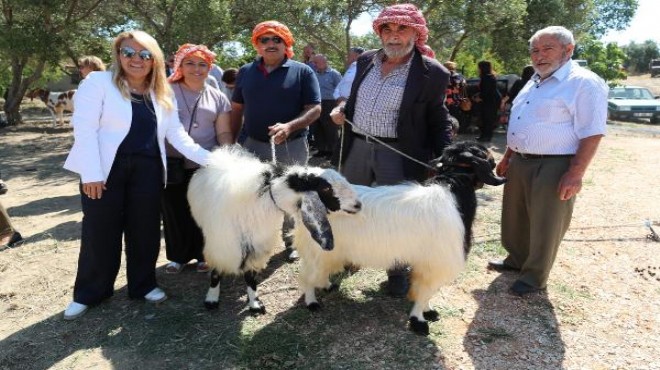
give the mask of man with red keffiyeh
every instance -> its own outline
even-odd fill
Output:
[[[348,101],[339,104],[331,113],[334,124],[343,125],[346,119],[355,125],[345,125],[346,132],[342,139],[343,143],[335,152],[335,163],[341,158],[342,172],[351,183],[363,185],[387,185],[410,181],[424,181],[427,175],[425,167],[406,158],[373,140],[371,136],[424,163],[440,155],[444,148],[451,142],[452,128],[444,102],[449,76],[447,69],[434,59],[434,52],[426,44],[429,32],[423,14],[413,4],[399,4],[386,7],[373,22],[373,30],[380,38],[383,48],[365,52],[358,58],[356,75]],[[390,295],[401,296],[407,292],[407,266],[394,266],[388,272],[389,282],[388,287]],[[374,246],[375,254],[379,246]]]

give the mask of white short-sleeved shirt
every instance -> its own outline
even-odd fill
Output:
[[[606,129],[608,88],[604,81],[594,73],[573,63],[567,62],[549,77],[541,82],[539,76],[535,75],[523,88],[513,102],[509,122],[507,136],[507,146],[517,152],[529,154],[576,154],[580,140],[592,136],[606,134]]]

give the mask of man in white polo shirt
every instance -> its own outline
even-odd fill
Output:
[[[575,45],[572,33],[563,27],[551,26],[536,32],[530,40],[531,59],[536,73],[513,101],[507,136],[507,148],[504,156],[497,166],[497,174],[508,178],[504,190],[502,213],[502,244],[509,254],[503,261],[489,261],[489,268],[500,271],[505,270],[519,271],[519,277],[511,287],[511,292],[520,296],[545,289],[559,246],[569,226],[577,193],[581,190],[583,177],[606,131],[607,103],[608,88],[604,81],[592,72],[570,61]]]

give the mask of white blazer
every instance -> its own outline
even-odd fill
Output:
[[[127,135],[130,129],[132,118],[132,110],[131,101],[123,97],[118,89],[112,82],[112,72],[91,72],[79,87],[74,100],[74,113],[71,121],[74,131],[74,143],[63,168],[80,174],[82,183],[94,182],[107,180],[119,146]],[[194,142],[187,133],[180,122],[175,99],[172,95],[174,108],[169,112],[159,105],[152,92],[151,96],[155,111],[157,124],[157,138],[164,170],[164,184],[167,184],[166,163],[165,138],[184,156],[204,167],[208,162],[209,152]]]

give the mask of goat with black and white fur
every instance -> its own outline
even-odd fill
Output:
[[[341,175],[334,170],[294,165],[286,167],[264,163],[239,147],[235,146],[216,149],[212,154],[209,165],[198,170],[192,178],[189,186],[188,197],[192,215],[202,230],[205,238],[204,257],[212,269],[210,286],[204,304],[210,309],[219,307],[219,285],[221,274],[243,274],[246,281],[250,312],[265,313],[265,308],[257,295],[257,273],[264,269],[278,245],[282,245],[281,230],[285,213],[297,215],[298,222],[307,232],[309,237],[324,249],[331,250],[334,245],[332,232],[327,217],[328,213],[342,211],[354,214],[360,210],[361,205],[353,188]]]
[[[437,161],[438,174],[424,185],[414,184],[375,187],[355,186],[362,205],[361,214],[353,216],[338,214],[328,218],[335,238],[335,249],[331,251],[322,251],[303,229],[297,226],[294,230],[294,244],[301,256],[300,283],[307,307],[312,310],[320,309],[315,293],[316,288],[332,289],[329,278],[331,274],[342,271],[346,264],[383,269],[390,268],[396,264],[405,264],[412,267],[409,297],[414,303],[410,316],[410,329],[417,333],[426,335],[430,332],[427,320],[436,321],[439,314],[430,307],[429,301],[442,285],[452,282],[462,272],[471,244],[471,230],[477,206],[475,191],[485,183],[491,185],[502,185],[505,179],[496,177],[492,172],[495,167],[494,159],[488,150],[480,144],[467,142],[450,145]]]

